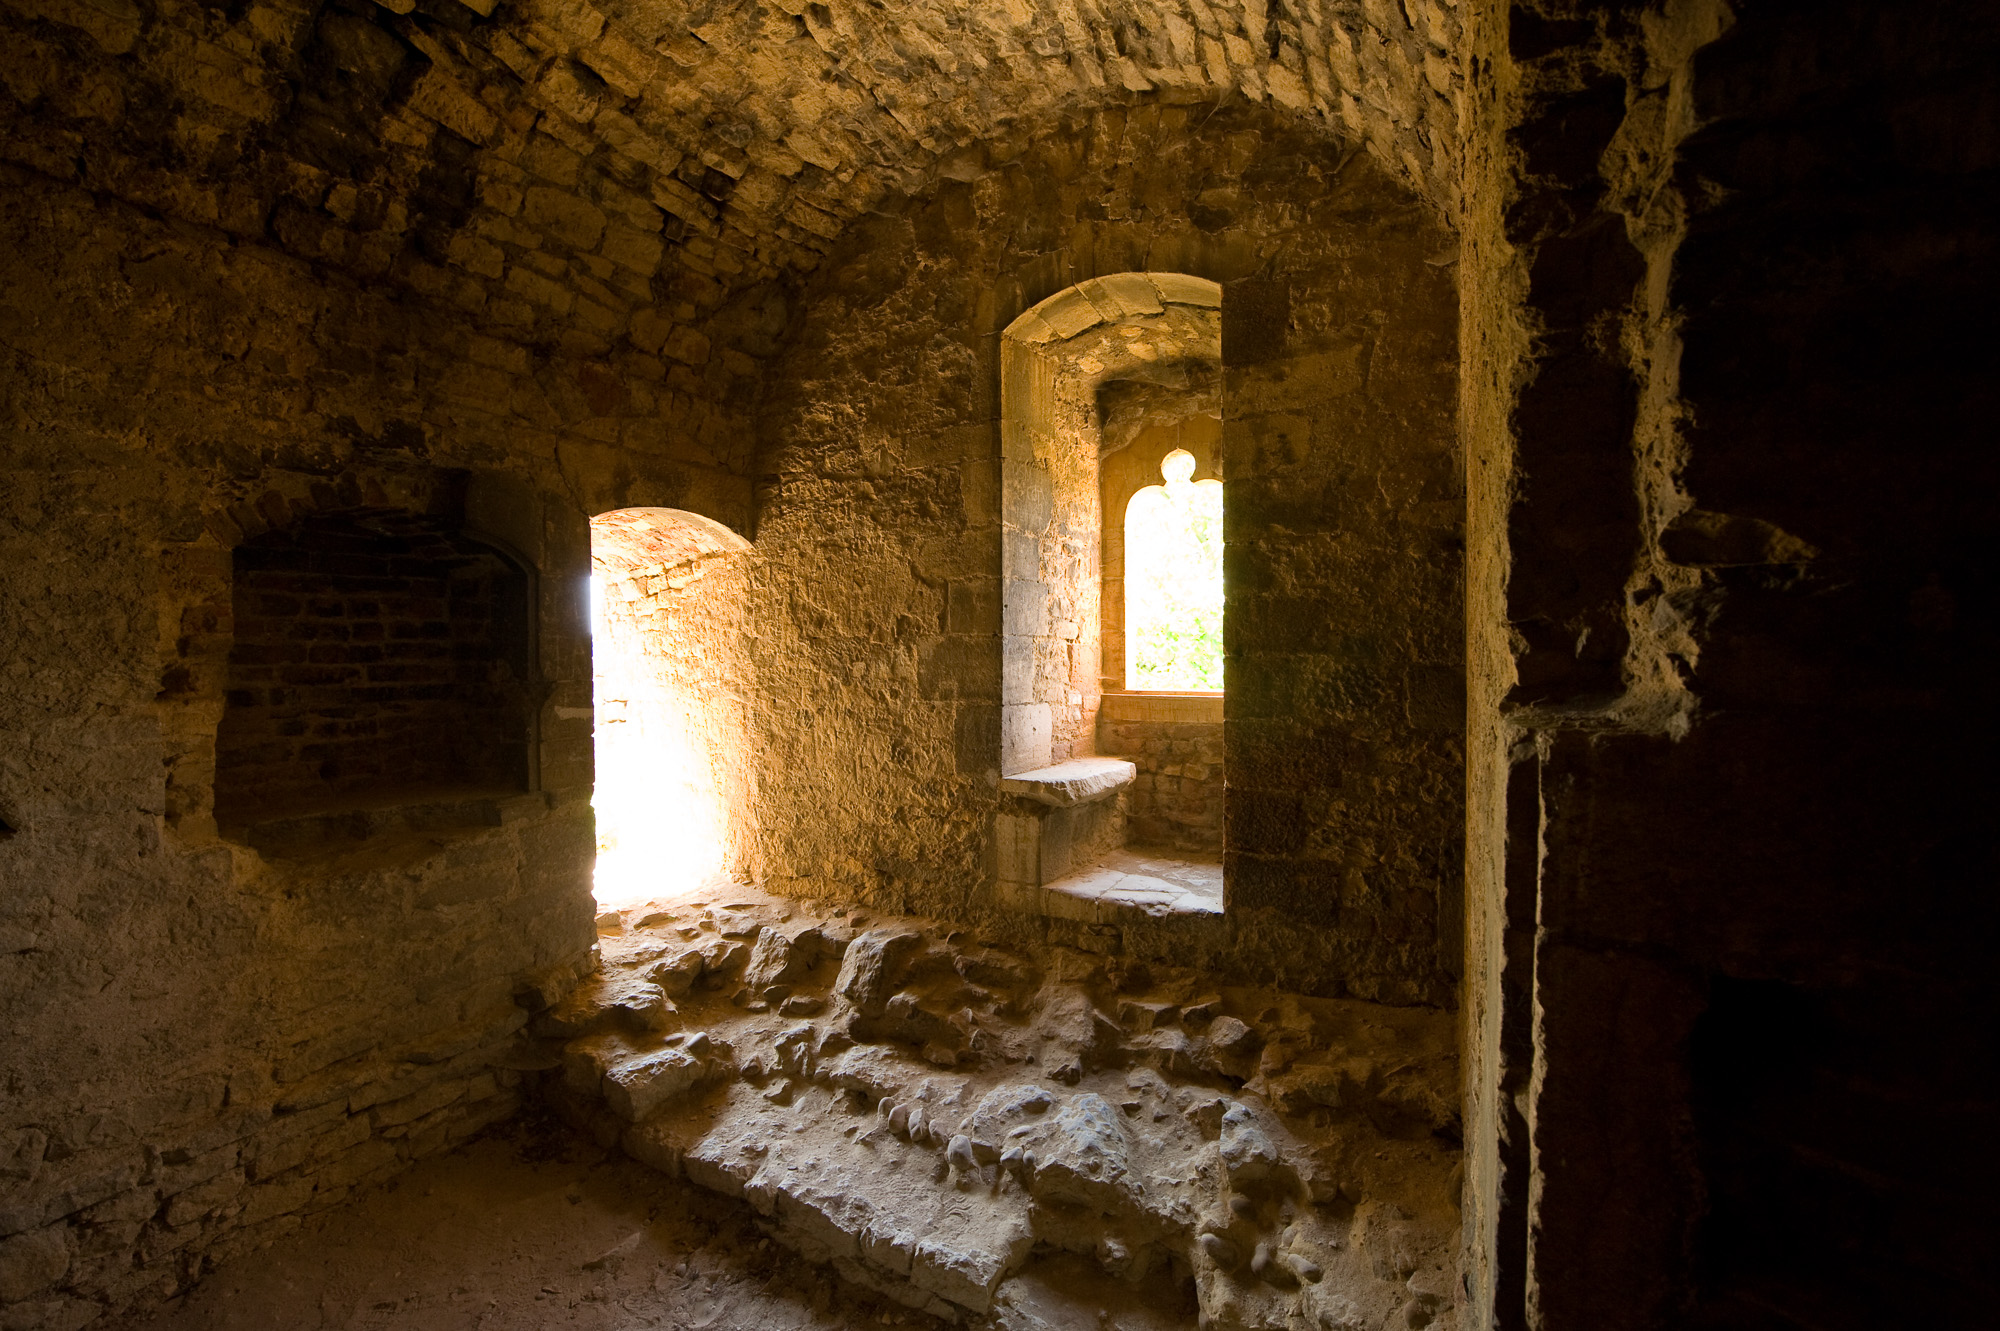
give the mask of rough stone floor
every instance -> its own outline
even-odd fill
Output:
[[[449,1155],[437,1157],[265,1249],[221,1266],[162,1312],[107,1326],[132,1331],[635,1331],[640,1327],[698,1331],[826,1331],[893,1326],[928,1329],[941,1323],[795,1259],[757,1231],[753,1211],[596,1146],[562,1124],[510,1124]]]
[[[916,918],[800,904],[734,886],[719,898],[652,903],[600,916],[599,971],[569,993],[523,996],[541,1008],[512,1059],[563,1123],[541,1116],[431,1163],[258,1254],[219,1268],[147,1328],[445,1328],[481,1331],[962,1326],[980,1331],[1390,1331],[1452,1331],[1458,1219],[1457,1081],[1450,1014],[1223,985],[1204,973],[1062,947],[985,939]]]
[[[1060,1331],[1121,1315],[1214,1331],[1373,1331],[1453,1325],[1458,1221],[1458,1082],[1450,1014],[1222,984],[1210,973],[1066,947],[984,937],[919,918],[802,903],[735,886],[720,898],[658,902],[600,916],[600,971],[535,1017],[520,1066],[548,1068],[544,1093],[568,1122],[664,1173],[750,1204],[764,1232],[810,1262],[944,1320],[1003,1331]]]

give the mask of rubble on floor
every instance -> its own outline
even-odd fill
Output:
[[[550,1100],[566,1118],[646,1163],[752,1205],[779,1241],[850,1279],[942,1318],[1015,1331],[1073,1326],[1105,1307],[1150,1304],[1165,1317],[1221,1330],[1454,1326],[1459,1151],[1453,1017],[1442,1012],[1217,985],[1196,973],[1053,946],[1031,955],[920,919],[805,905],[740,887],[717,899],[656,904],[600,916],[600,972],[531,1022]]]

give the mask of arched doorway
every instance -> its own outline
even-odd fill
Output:
[[[747,656],[743,619],[748,577],[749,543],[720,523],[693,513],[668,508],[631,508],[593,517],[591,601],[595,735],[595,788],[598,846],[595,893],[601,908],[678,896],[708,882],[750,874],[750,772],[747,760]]]

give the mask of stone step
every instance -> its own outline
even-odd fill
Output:
[[[731,1086],[724,1113],[681,1157],[691,1181],[750,1202],[760,1213],[777,1220],[779,1236],[811,1260],[833,1263],[851,1277],[903,1297],[902,1285],[928,1296],[921,1305],[938,1314],[988,1312],[1001,1281],[1024,1263],[1035,1243],[1026,1196],[1011,1178],[990,1181],[975,1171],[954,1170],[938,1150],[897,1137],[883,1118],[843,1113],[838,1102],[847,1094],[811,1086],[781,1108],[747,1085]]]
[[[938,1317],[1012,1331],[1074,1326],[1202,1324],[1220,1331],[1449,1325],[1456,1222],[1450,1187],[1457,1152],[1424,1129],[1450,1113],[1427,1046],[1449,1039],[1448,1025],[1363,1004],[1312,1004],[1262,992],[1204,998],[1194,977],[1144,991],[1106,986],[1089,958],[1024,958],[941,937],[923,921],[892,919],[858,931],[775,902],[762,917],[746,906],[608,938],[603,973],[537,1022],[562,1048],[561,1099],[571,1116],[640,1159],[750,1204],[776,1237],[807,1258]],[[1320,1049],[1313,1022],[1347,1033]]]

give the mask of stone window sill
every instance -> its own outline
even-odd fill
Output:
[[[1223,910],[1222,868],[1219,862],[1183,858],[1172,853],[1129,848],[1113,854],[1097,865],[1051,883],[1042,888],[1044,913],[1094,924],[1115,924],[1126,911],[1156,919],[1177,915],[1220,916]]]
[[[1155,723],[1222,724],[1224,693],[1129,691],[1106,691],[1102,696],[1099,719],[1115,723],[1147,722]]]

